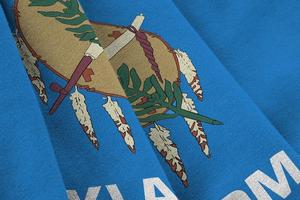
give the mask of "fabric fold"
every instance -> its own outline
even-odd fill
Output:
[[[1,151],[0,156],[1,163],[0,168],[0,183],[1,187],[0,191],[0,199],[45,199],[58,200],[67,199],[66,191],[51,143],[48,132],[37,101],[29,81],[27,77],[5,17],[2,8],[0,8],[0,24],[1,28],[0,39],[0,83],[0,88],[1,92],[0,105],[1,112],[0,116],[1,120],[0,147]]]

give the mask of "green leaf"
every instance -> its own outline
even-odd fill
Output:
[[[31,0],[31,4],[30,2],[29,6],[49,6],[53,5],[59,1],[57,0]]]
[[[87,20],[87,17],[84,15],[80,15],[80,16],[70,19],[68,19],[56,17],[56,21],[57,20],[62,23],[64,24],[73,25],[78,25],[82,23],[86,20]]]
[[[141,85],[141,81],[135,69],[133,67],[130,71],[130,76],[132,81],[133,87],[134,89],[139,90],[139,89]]]
[[[70,0],[71,6],[74,10],[79,10],[79,4],[77,0]]]
[[[177,114],[155,114],[153,115],[152,115],[148,117],[140,119],[138,120],[141,122],[147,123],[148,122],[155,122],[160,120],[169,119],[177,117]]]
[[[154,75],[153,74],[150,78],[151,82],[157,93],[162,101],[164,101],[166,97],[166,96],[158,81],[157,80],[156,76]]]
[[[94,31],[91,25],[85,24],[78,27],[72,28],[66,28],[66,30],[76,33],[82,33],[90,31]]]
[[[135,95],[136,95],[137,91],[131,88],[122,88],[124,89],[127,96],[129,97]]]
[[[182,93],[179,87],[176,82],[173,82],[173,86],[174,94],[176,102],[176,106],[179,108],[181,108],[182,102]]]
[[[96,36],[95,32],[83,32],[85,33],[73,34],[77,37],[80,38],[80,41],[89,41],[94,38],[96,37]]]
[[[165,80],[165,92],[167,96],[169,104],[170,103],[173,101],[174,97],[173,93],[172,88],[171,82],[167,80]]]
[[[55,11],[39,11],[37,12],[43,15],[43,16],[50,17],[63,17],[70,18],[75,16],[77,14],[71,13],[66,13]]]
[[[97,37],[94,31],[92,32],[86,32],[83,37],[80,38],[80,41],[90,41]]]
[[[70,0],[66,1],[60,0],[30,0],[31,2],[30,6],[49,6],[54,4],[58,2],[64,6],[63,12],[53,11],[37,11],[42,15],[48,17],[55,17],[55,19],[61,23],[68,25],[75,26],[82,24],[88,18],[80,11],[80,6],[77,0]],[[99,44],[99,42],[95,33],[90,25],[83,25],[79,27],[76,27],[66,28],[67,31],[70,31],[78,34],[73,34],[77,37],[80,38],[80,41],[88,41]]]
[[[149,77],[145,79],[143,88],[143,92],[148,92],[152,87],[151,81],[151,77]]]
[[[60,3],[61,3],[66,7],[71,10],[75,10],[72,8],[72,4],[71,1],[62,1],[64,2],[60,1]]]
[[[217,120],[207,117],[203,115],[185,110],[181,108],[182,102],[182,93],[180,88],[175,81],[171,85],[171,81],[165,80],[165,86],[163,91],[161,86],[158,82],[156,77],[153,75],[147,78],[144,82],[144,86],[143,91],[140,91],[140,85],[141,85],[139,77],[134,68],[130,70],[126,64],[122,64],[117,71],[118,76],[125,91],[129,101],[132,103],[136,102],[140,97],[145,98],[145,102],[141,104],[136,105],[132,105],[140,121],[144,123],[155,122],[161,120],[170,119],[179,116],[215,125],[219,125],[224,124]],[[142,118],[140,117],[146,114],[160,108],[165,108],[173,112],[173,114],[165,113],[150,114],[150,116]],[[153,86],[157,92],[151,93],[144,92],[151,89]],[[133,84],[133,88],[129,87],[130,78],[134,79]],[[162,96],[164,99],[168,98],[169,102],[162,101]],[[174,97],[176,102],[176,106],[172,104]],[[130,92],[130,96],[128,95]]]
[[[92,39],[89,41],[100,45],[100,42],[98,38],[96,37]]]
[[[122,64],[117,71],[117,73],[119,77],[121,84],[123,88],[128,88],[129,82],[129,69],[127,65],[126,64]]]
[[[162,108],[161,106],[151,106],[153,107],[149,107],[142,110],[136,111],[135,112],[136,115],[139,116],[147,114],[157,109]]]
[[[63,12],[67,14],[74,14],[74,15],[82,13],[78,10],[75,10],[70,7],[67,7],[63,9]]]
[[[154,101],[159,102],[160,100],[160,96],[156,93],[154,93],[152,94],[151,95],[149,100],[151,101]]]
[[[128,101],[131,103],[135,102],[137,100],[143,96],[139,94],[139,95],[132,96],[128,98]]]
[[[136,105],[131,106],[135,109],[142,109],[154,106],[155,102],[149,101],[142,104]]]

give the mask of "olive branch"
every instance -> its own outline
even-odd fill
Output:
[[[185,110],[181,108],[183,95],[180,88],[176,82],[171,83],[169,80],[165,80],[164,88],[162,88],[157,79],[155,75],[146,78],[143,84],[143,88],[141,88],[142,83],[139,76],[134,68],[129,69],[127,65],[123,64],[117,71],[118,76],[122,86],[127,96],[130,103],[134,103],[139,99],[144,99],[143,103],[140,103],[133,105],[135,112],[138,117],[140,122],[146,123],[159,121],[160,120],[174,118],[180,116],[211,124],[216,125],[222,125],[223,123],[217,120],[195,113]],[[161,108],[165,108],[173,112],[173,113],[150,114],[155,111]],[[146,114],[149,114],[151,115],[146,117],[141,117]],[[130,82],[132,83],[130,87]]]
[[[99,43],[97,36],[91,25],[87,24],[81,24],[84,22],[88,19],[84,13],[80,10],[80,6],[77,0],[30,0],[30,2],[29,6],[51,6],[57,3],[58,3],[62,4],[65,8],[60,12],[61,11],[39,11],[37,12],[46,17],[52,17],[54,18],[61,23],[66,25],[73,26],[65,29],[66,30],[72,32],[73,32],[75,37],[79,38],[80,41],[88,41],[96,43]]]

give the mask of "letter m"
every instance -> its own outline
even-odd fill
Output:
[[[270,160],[273,169],[277,179],[277,181],[274,180],[261,171],[259,170],[256,171],[248,177],[245,181],[258,200],[273,200],[266,191],[263,186],[269,189],[284,199],[291,193],[291,190],[284,172],[283,167],[298,185],[300,182],[300,172],[299,170],[284,151],[280,151],[280,152],[274,155]]]

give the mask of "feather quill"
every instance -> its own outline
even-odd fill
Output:
[[[175,50],[176,55],[178,59],[180,67],[180,71],[182,72],[193,91],[200,101],[201,100],[203,99],[203,91],[201,86],[200,83],[199,77],[198,77],[196,69],[192,62],[186,53],[177,49],[179,50]]]
[[[204,131],[201,121],[197,121],[192,119],[186,118],[184,118],[189,128],[192,135],[194,136],[198,143],[203,153],[208,157],[210,157],[210,153],[208,144],[207,137]],[[196,110],[193,100],[190,98],[188,98],[186,93],[183,93],[183,97],[182,104],[181,108],[183,109],[194,113],[198,113]]]
[[[48,98],[46,93],[45,86],[43,79],[42,79],[40,71],[38,67],[37,66],[37,58],[32,55],[32,54],[24,42],[20,36],[19,38],[17,31],[16,32],[15,39],[24,65],[27,73],[32,84],[38,93],[40,98],[43,103],[47,103],[48,102]]]
[[[99,149],[99,143],[96,135],[94,131],[90,116],[88,110],[87,112],[87,107],[85,102],[85,98],[83,94],[82,94],[78,91],[77,87],[75,87],[75,91],[71,94],[70,99],[72,102],[72,106],[75,112],[76,117],[82,128],[85,133],[96,149]]]
[[[170,138],[170,131],[160,125],[154,124],[155,126],[154,128],[150,128],[150,131],[149,136],[151,140],[156,148],[160,153],[165,160],[169,165],[173,172],[175,172],[180,179],[186,188],[188,185],[188,181],[183,162],[182,161],[179,155],[179,153],[176,145]]]
[[[130,127],[127,123],[124,115],[123,114],[121,109],[116,101],[112,101],[111,97],[109,96],[107,97],[107,101],[103,106],[114,122],[124,141],[132,153],[136,151],[135,146],[135,144],[133,136],[132,136]]]

